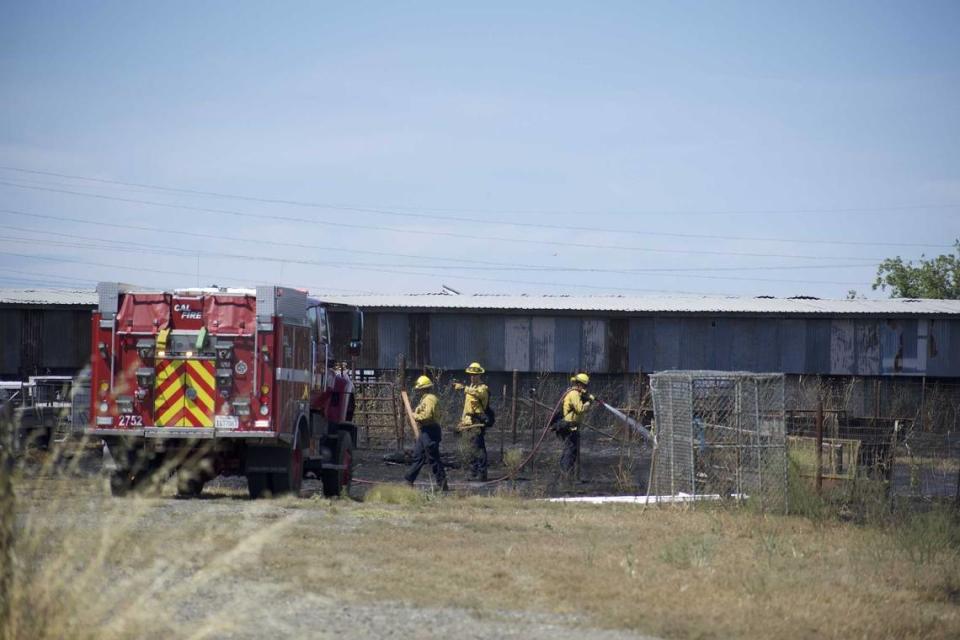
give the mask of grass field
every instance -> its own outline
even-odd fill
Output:
[[[97,476],[23,478],[18,482],[16,560],[9,618],[2,622],[9,637],[57,638],[220,637],[251,629],[283,629],[283,612],[263,605],[267,587],[291,602],[313,599],[345,607],[401,604],[414,608],[456,608],[480,619],[508,614],[558,616],[586,634],[603,629],[631,630],[664,638],[874,637],[960,638],[960,527],[951,511],[931,511],[899,524],[856,525],[829,518],[765,516],[742,509],[555,504],[503,495],[488,497],[453,495],[440,498],[396,486],[375,486],[363,501],[287,498],[253,502],[240,489],[212,489],[200,500],[177,500],[168,495],[113,500]]]

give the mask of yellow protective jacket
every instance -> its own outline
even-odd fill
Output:
[[[571,425],[575,428],[581,423],[583,414],[589,406],[590,402],[583,399],[583,392],[577,389],[570,389],[563,398],[562,405],[562,417],[563,421]]]
[[[425,393],[414,410],[414,417],[418,424],[423,425],[440,424],[441,420],[441,416],[438,397],[433,393]]]
[[[489,404],[489,389],[487,385],[482,383],[477,385],[464,385],[462,388],[465,395],[463,411],[459,426],[464,427],[479,424],[479,419],[475,416],[482,416],[485,412]]]

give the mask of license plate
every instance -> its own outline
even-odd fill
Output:
[[[239,425],[239,419],[235,416],[231,416],[217,415],[215,418],[215,428],[220,429],[237,429]]]

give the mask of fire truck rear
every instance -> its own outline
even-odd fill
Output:
[[[353,385],[346,366],[335,364],[328,315],[331,306],[296,289],[268,286],[251,289],[183,289],[171,291],[148,291],[114,283],[99,284],[99,308],[93,313],[91,368],[91,422],[86,433],[103,439],[116,466],[110,477],[115,496],[177,474],[178,492],[185,497],[198,495],[206,482],[220,474],[246,476],[251,497],[299,491],[304,476],[311,472],[321,479],[325,495],[338,495],[349,488],[356,428],[353,424]],[[352,352],[359,348],[363,320],[358,310],[339,309],[353,314]]]

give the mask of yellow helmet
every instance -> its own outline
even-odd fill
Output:
[[[417,378],[414,389],[419,390],[430,388],[434,387],[433,384],[429,377],[425,375],[422,375]]]
[[[477,362],[473,362],[466,368],[465,373],[475,375],[483,374],[485,371],[483,367]]]
[[[580,383],[584,385],[589,385],[590,381],[588,374],[584,373],[578,373],[571,378],[571,382],[575,382]]]

